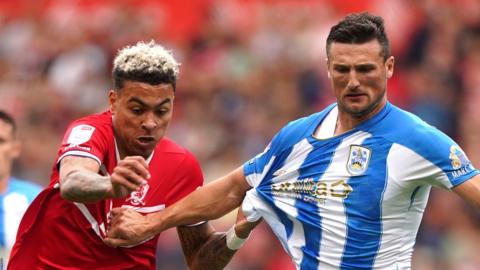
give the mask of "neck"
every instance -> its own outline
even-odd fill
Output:
[[[376,106],[370,111],[366,113],[358,114],[359,115],[346,112],[339,107],[337,121],[335,129],[334,135],[338,135],[348,131],[354,128],[362,123],[367,120],[371,118],[379,112],[384,108],[386,104],[386,100]]]

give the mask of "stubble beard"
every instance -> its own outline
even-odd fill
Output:
[[[352,116],[354,118],[359,119],[364,118],[377,108],[382,101],[386,94],[386,88],[381,95],[379,95],[377,99],[372,102],[364,108],[360,108],[359,110],[355,110],[348,107],[339,103],[338,103],[341,110]]]

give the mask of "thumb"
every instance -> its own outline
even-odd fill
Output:
[[[123,239],[110,237],[107,237],[103,239],[103,242],[108,246],[113,248],[117,248],[117,247],[126,245],[128,244],[127,240]]]

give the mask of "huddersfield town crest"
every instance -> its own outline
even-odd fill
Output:
[[[356,145],[352,145],[350,146],[350,150],[349,157],[347,163],[347,171],[353,176],[358,176],[362,174],[367,170],[371,154],[371,150],[368,148],[362,146]]]

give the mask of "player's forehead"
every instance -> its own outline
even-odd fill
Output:
[[[375,39],[368,42],[357,44],[345,43],[333,42],[330,46],[328,55],[328,59],[331,64],[346,65],[364,64],[373,63],[383,62],[382,47],[378,41]]]
[[[174,97],[174,90],[172,84],[163,84],[153,85],[146,83],[141,82],[127,81],[124,85],[118,92],[120,97],[125,103],[129,104],[133,103],[141,105],[150,106],[156,106],[171,103]]]

